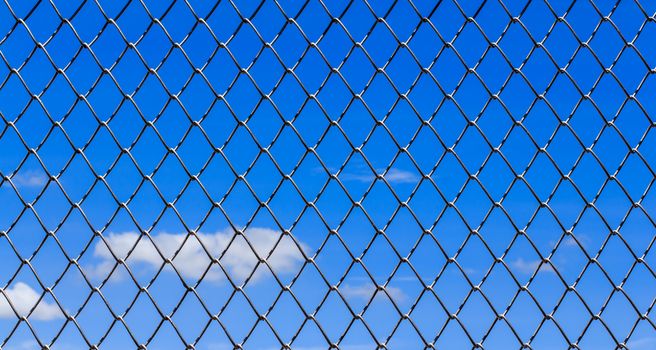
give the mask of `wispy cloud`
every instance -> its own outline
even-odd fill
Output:
[[[346,284],[339,287],[339,291],[345,298],[360,299],[366,300],[370,299],[376,290],[375,286],[371,284],[353,285]],[[407,295],[399,287],[388,286],[384,289],[395,302],[401,302],[407,299]],[[380,291],[377,295],[384,295],[384,292]]]
[[[19,343],[3,347],[4,350],[29,350],[38,349],[39,347],[38,343],[36,341],[32,340],[23,340],[25,341],[20,341]]]
[[[590,243],[590,237],[586,235],[582,234],[578,234],[575,239],[573,236],[569,236],[565,237],[563,241],[563,245],[567,247],[578,247],[580,243],[584,247]]]
[[[385,176],[385,179],[390,182],[397,183],[414,183],[418,181],[419,177],[415,173],[395,168],[391,168]]]
[[[563,239],[562,244],[567,247],[571,247],[578,246],[577,242],[572,236],[568,236]]]
[[[305,345],[296,345],[292,344],[292,348],[296,350],[325,350],[329,348],[329,344]],[[345,350],[369,350],[373,347],[369,344],[340,344],[338,349]],[[226,343],[224,344],[213,344],[208,346],[208,350],[231,350],[235,348],[230,344]],[[267,348],[263,348],[260,350],[279,350],[281,347],[268,347]]]
[[[396,168],[391,168],[384,176],[385,180],[391,183],[401,184],[408,183],[415,183],[419,181],[420,177],[416,173]],[[364,172],[347,172],[340,174],[340,178],[344,181],[353,181],[369,183],[375,180],[376,176],[369,172],[370,173]]]
[[[542,264],[542,261],[538,260],[533,260],[529,261],[522,258],[517,258],[519,259],[510,262],[510,267],[524,274],[533,274],[538,268],[542,271],[551,272],[555,272],[553,268],[550,264]]]
[[[16,343],[10,343],[6,346],[1,349],[3,350],[27,350],[42,349],[42,347],[34,340],[29,339],[25,339],[20,341]],[[66,343],[60,339],[58,339],[53,347],[60,350],[78,350],[80,346],[75,346],[69,343]],[[233,349],[232,347],[229,349]]]
[[[266,228],[251,228],[244,232],[253,249],[242,236],[236,236],[232,229],[211,234],[199,233],[198,236],[203,245],[195,237],[190,237],[185,241],[186,235],[163,233],[151,236],[152,240],[135,232],[113,233],[106,236],[107,245],[102,242],[97,243],[94,248],[94,256],[100,260],[98,264],[85,268],[85,272],[92,276],[105,277],[116,262],[109,248],[121,259],[126,259],[130,268],[145,266],[158,269],[165,263],[161,256],[172,260],[173,265],[182,276],[188,278],[200,278],[204,274],[211,262],[210,254],[213,258],[218,258],[232,279],[242,280],[248,277],[258,264],[258,260],[253,250],[270,265],[276,274],[283,274],[296,271],[304,259],[302,253],[292,239],[286,236],[281,239],[276,247],[276,243],[280,238],[281,232]],[[223,280],[225,274],[217,267],[208,271],[204,278],[211,281]],[[264,274],[262,269],[258,268],[251,280],[260,279]],[[303,252],[309,253],[309,248],[300,242]]]
[[[401,276],[397,275],[393,277],[393,281],[403,283],[411,283],[415,282],[420,283],[420,278],[415,275],[407,275]],[[429,284],[433,282],[434,281],[430,278],[421,278],[421,279],[425,284]],[[362,279],[365,280],[369,281],[368,277]],[[382,276],[381,278],[377,278],[378,280],[383,279]]]
[[[638,338],[629,340],[627,344],[628,348],[638,350],[656,349],[656,337],[644,337],[642,338]]]
[[[4,295],[0,294],[0,318],[16,318],[16,313],[20,316],[27,316],[33,308],[34,310],[30,316],[31,319],[48,321],[59,318],[63,318],[63,314],[57,305],[49,303],[42,299],[39,303],[40,294],[38,293],[28,285],[22,282],[18,282],[11,287],[4,289]],[[16,312],[12,309],[7,298],[15,308]]]
[[[31,170],[27,170],[16,174],[11,178],[11,182],[18,187],[40,187],[44,186],[47,182],[48,178],[44,173]]]
[[[340,344],[339,349],[344,350],[368,350],[373,348],[370,344],[364,344],[344,345]],[[294,349],[299,350],[325,350],[327,347],[327,343],[326,345],[308,346],[294,347]]]

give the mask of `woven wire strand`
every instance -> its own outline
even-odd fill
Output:
[[[255,4],[224,0],[202,5],[186,0],[155,7],[146,1],[128,0],[116,6],[89,0],[66,6],[55,0],[39,0],[27,5],[4,0],[3,15],[8,21],[0,28],[0,92],[14,89],[15,80],[29,96],[27,105],[5,102],[18,112],[1,110],[0,140],[15,136],[25,155],[12,169],[0,169],[2,188],[16,195],[18,214],[0,229],[1,238],[20,263],[14,273],[0,275],[15,325],[2,330],[0,348],[9,347],[25,326],[40,348],[56,348],[64,331],[77,333],[89,349],[102,349],[119,326],[137,349],[146,349],[169,326],[184,348],[194,349],[218,324],[233,349],[252,348],[249,341],[264,326],[279,349],[292,349],[310,323],[316,329],[323,348],[350,348],[343,344],[355,328],[363,328],[369,348],[388,349],[397,335],[410,329],[421,348],[432,349],[451,343],[450,328],[456,327],[467,348],[489,348],[496,329],[503,327],[516,348],[534,349],[549,323],[562,338],[561,348],[581,349],[590,328],[600,327],[614,349],[628,348],[639,329],[654,337],[656,329],[651,313],[656,301],[656,293],[647,291],[648,304],[637,302],[625,286],[639,268],[652,283],[656,275],[648,259],[656,236],[638,248],[626,237],[624,226],[634,214],[654,233],[653,186],[655,177],[653,152],[646,152],[656,125],[644,94],[656,73],[654,52],[641,52],[640,39],[656,22],[655,15],[639,1],[619,1],[609,6],[591,1],[571,1],[565,7],[552,1],[526,1],[518,6],[508,1],[437,1],[427,6],[411,0],[397,0],[380,7],[368,0],[346,1],[341,7],[322,0],[260,2]],[[181,265],[175,266],[180,247],[171,258],[159,245],[156,231],[173,215],[186,234],[179,247],[194,243],[223,274],[229,291],[223,305],[215,310],[198,290],[211,273],[210,265],[190,284]],[[243,281],[233,278],[223,259],[229,248],[218,254],[202,239],[201,229],[215,214],[225,218],[233,234],[227,247],[242,239],[258,262]],[[40,300],[50,300],[66,316],[52,336],[44,336],[29,314],[23,315],[8,291],[27,270],[34,276]],[[128,258],[142,241],[152,245],[163,263],[147,282],[112,246],[110,229],[120,215],[128,215],[140,236],[128,252]],[[49,283],[34,261],[47,242],[54,242],[66,261],[66,267]],[[177,322],[176,313],[190,297],[197,301],[205,317],[201,332],[189,338]],[[94,252],[94,243],[107,245],[113,262],[108,274],[98,283],[79,262]],[[168,270],[184,284],[184,294],[168,312],[152,289]],[[280,233],[269,252],[259,251],[247,232],[263,214],[270,218]],[[302,253],[302,265],[290,277],[278,276],[272,259],[284,240]],[[117,309],[105,291],[115,271],[125,271],[136,292],[123,309]],[[144,297],[155,308],[156,326],[145,338],[125,318]],[[81,316],[96,297],[110,312],[112,323],[91,338]],[[308,308],[294,287],[309,270],[317,273],[326,290],[314,307]],[[72,270],[81,276],[86,289],[78,309],[69,309],[57,298],[70,290],[56,288]],[[289,297],[303,320],[295,332],[284,332],[271,320],[279,302]],[[60,237],[61,228],[78,215],[92,234],[79,250],[71,251]],[[13,242],[25,216],[34,217],[43,234],[28,256]],[[604,250],[616,240],[623,244],[629,264],[619,281],[604,265]],[[276,287],[263,311],[247,289],[257,278],[257,269],[268,270]],[[610,218],[600,205],[607,187],[614,186],[632,203],[619,220]],[[375,290],[360,309],[350,302],[348,276],[359,269]],[[150,222],[141,221],[131,205],[147,187],[163,206]],[[240,311],[257,317],[241,337],[235,336],[225,314],[235,299],[244,300]],[[602,302],[590,301],[580,286],[593,268],[612,289]],[[355,248],[343,230],[356,214],[375,231],[361,249]],[[18,176],[30,161],[45,172],[45,185],[29,198]],[[510,316],[523,297],[532,300],[539,325],[529,334],[518,329],[522,320]],[[527,278],[519,276],[511,255],[521,239],[538,257]],[[590,214],[600,219],[603,240],[591,251],[576,228]],[[506,219],[514,235],[500,252],[485,230],[496,215]],[[531,230],[546,212],[553,220],[559,234],[546,252]],[[207,205],[198,222],[189,223],[181,206],[190,188],[196,188]],[[464,225],[467,235],[455,249],[446,246],[439,227],[452,216]],[[383,335],[367,314],[382,296],[396,317]],[[63,198],[65,212],[54,226],[44,219],[50,209],[38,205],[53,187]],[[87,166],[92,182],[80,194],[62,179],[77,161]],[[579,247],[584,261],[573,279],[558,263],[559,252],[567,246]],[[426,298],[434,301],[446,321],[432,332],[424,332],[426,320],[416,320]],[[230,183],[219,195],[209,187],[203,177],[217,161],[225,163]],[[32,107],[43,110],[46,131],[37,143],[22,135]],[[549,307],[534,290],[544,271],[549,271],[562,287]],[[586,322],[574,335],[557,315],[574,297]],[[612,60],[595,51],[595,37],[611,29],[623,44]],[[380,278],[367,263],[381,240],[389,246],[385,259],[394,263],[389,275]],[[584,136],[576,125],[577,111],[587,105],[602,125],[594,138]],[[182,149],[196,137],[211,148],[211,155],[198,166],[190,166]],[[75,108],[86,108],[96,126],[84,143],[75,141]],[[146,166],[138,154],[140,141],[150,135],[165,149],[163,157]],[[474,276],[464,263],[472,242],[478,242],[491,264]],[[318,262],[336,242],[345,253],[345,269],[336,275]],[[169,142],[168,132],[159,126],[169,108],[176,108],[184,126],[176,143]],[[296,233],[305,216],[317,217],[313,230],[322,238],[310,252]],[[603,180],[591,195],[576,173],[592,158]],[[100,187],[110,196],[112,205],[101,224],[87,214]],[[420,291],[402,303],[395,295],[395,275],[403,269]],[[73,93],[75,101],[62,112],[48,107],[47,94],[63,85]],[[233,127],[220,139],[206,123],[213,107],[220,106]],[[400,247],[390,232],[401,215],[422,232],[405,239],[408,247]],[[618,296],[627,302],[622,314],[632,321],[622,334],[605,311]],[[434,247],[432,254],[445,261],[431,277],[422,274],[420,249],[428,243]],[[639,161],[648,181],[637,196],[621,170]],[[300,200],[303,209],[284,218],[275,208],[277,198],[289,190]],[[467,292],[455,301],[439,288],[454,270],[463,278]],[[427,221],[414,204],[427,188],[443,206]],[[136,180],[127,196],[111,179],[125,161],[134,169]],[[617,136],[617,144],[625,149],[616,165],[608,165],[601,145],[607,132]],[[528,218],[520,223],[513,212],[513,188],[522,187],[531,204]],[[103,136],[118,153],[99,171],[91,155]],[[447,190],[439,179],[450,160],[462,171],[464,180],[455,191]],[[630,5],[641,21],[632,37],[627,37],[615,14]],[[563,186],[571,188],[579,209],[571,223],[563,209],[555,204]],[[478,198],[488,203],[479,221],[472,223],[465,197],[472,187],[479,188]],[[501,270],[513,292],[501,308],[487,285],[492,284]],[[49,140],[57,138],[73,151],[60,167],[50,166]],[[394,177],[402,160],[418,175],[410,191],[399,191]],[[477,299],[491,321],[475,331],[463,313]],[[510,126],[499,137],[484,126],[488,109],[497,108]],[[211,97],[210,107],[200,117],[191,110],[196,100],[186,98],[201,83]],[[126,145],[124,128],[114,126],[129,107],[142,127]],[[553,34],[565,30],[576,48],[564,59],[551,49]],[[631,104],[643,120],[637,137],[625,135],[623,110]],[[586,82],[571,71],[584,51],[600,73]],[[243,220],[234,220],[231,201],[236,192],[257,202]],[[633,72],[644,72],[630,88],[617,69],[627,51],[635,57]],[[522,168],[509,155],[518,133],[534,151]],[[352,106],[358,106],[372,127],[356,138],[348,126]],[[97,73],[84,87],[73,75],[76,61],[87,56]],[[512,179],[501,191],[487,181],[485,172],[499,162]],[[281,126],[263,139],[253,125],[264,108]],[[181,167],[180,186],[160,184],[155,180],[171,160]],[[93,94],[106,84],[121,97],[108,115]],[[104,19],[97,33],[84,33],[76,25],[90,8]],[[141,45],[153,32],[161,33],[163,55],[154,63]],[[58,34],[68,32],[73,53],[64,66],[50,53],[58,48]],[[39,57],[53,70],[39,87],[33,86],[30,61]],[[428,83],[440,100],[428,114],[413,95]],[[178,90],[170,87],[167,65],[172,60],[190,70]],[[382,187],[391,196],[386,221],[368,207]],[[342,193],[347,208],[336,221],[325,208],[333,190]],[[546,192],[532,171],[545,161],[555,173],[555,183]],[[270,191],[262,194],[254,180],[260,162],[271,163]],[[276,146],[292,136],[301,155],[290,167]],[[314,192],[300,178],[308,161],[316,162],[315,172],[325,178]],[[603,93],[607,79],[618,87],[612,95],[622,100],[616,113],[607,113]],[[406,105],[406,122],[419,125],[408,137],[395,129],[395,110]],[[336,137],[343,141],[345,155],[336,166],[322,151]],[[162,102],[155,113],[147,112],[140,94],[155,90],[151,85],[157,83]],[[235,145],[243,134],[258,151],[245,167]],[[368,176],[359,194],[352,190],[350,165],[357,161]],[[345,308],[346,319],[330,320],[320,317],[322,308],[329,308],[333,297]],[[214,22],[227,7],[239,23],[228,36]],[[426,168],[424,157],[415,151],[428,136],[440,155]],[[370,154],[383,136],[393,153],[382,167]],[[314,107],[318,134],[311,139],[302,125],[306,106]],[[568,167],[564,167],[551,150],[563,144],[578,151]],[[449,56],[463,71],[453,82],[444,80],[442,60]],[[583,2],[595,20],[590,30],[582,34],[576,12]],[[318,81],[309,81],[302,66],[312,56],[325,72]],[[336,115],[330,97],[333,84],[341,85],[348,102]],[[49,35],[43,36],[33,18],[46,9],[55,26]],[[123,61],[137,78],[132,90],[122,88],[118,71]],[[473,114],[465,91],[475,83],[485,101]],[[205,62],[197,62],[193,33],[207,33]],[[558,97],[565,83],[576,100],[569,112],[563,113]],[[497,54],[502,77],[493,79],[484,73],[487,58]],[[556,126],[546,138],[533,128],[537,107],[546,110],[539,123]],[[504,40],[520,40],[530,48],[518,62]],[[538,54],[549,71],[539,79],[527,72]],[[513,96],[516,83],[524,86],[526,108],[518,113]],[[17,40],[31,50],[17,63],[8,45]],[[549,22],[542,34],[535,34],[530,17],[540,5],[539,20]],[[237,43],[248,32],[248,46],[255,51],[246,64]],[[170,23],[185,15],[192,23],[181,37]],[[277,99],[294,93],[302,102],[291,112]],[[350,65],[355,59],[372,71],[360,82]],[[297,54],[278,48],[290,33],[296,35]],[[492,5],[501,25],[495,32],[484,23]],[[371,23],[355,28],[350,17],[356,7]],[[255,103],[234,97],[244,84],[252,88]],[[219,83],[210,73],[213,62],[222,59],[219,71],[229,78]],[[398,75],[395,65],[400,56],[416,70]],[[261,66],[281,73],[271,81],[264,81],[258,71]],[[415,24],[399,30],[395,17],[400,11]],[[427,61],[416,45],[439,47]],[[108,49],[102,39],[111,32],[120,46]],[[444,122],[466,125],[458,132],[444,132]],[[470,166],[468,151],[485,155],[475,167]],[[455,15],[453,33],[444,33],[443,22]],[[484,48],[473,62],[467,49],[480,44]],[[262,21],[272,21],[283,18],[276,30],[265,29]],[[382,59],[374,47],[382,44],[393,47]],[[481,142],[472,151],[465,146],[473,133]],[[303,27],[308,20],[326,23],[320,30]],[[441,121],[441,112],[451,107],[455,120]],[[383,83],[392,97],[375,97]],[[115,52],[109,64],[99,51]],[[375,40],[381,30],[387,34],[383,44]],[[330,41],[336,31],[342,36],[339,44]],[[339,323],[341,331],[334,336],[331,323]],[[143,15],[137,19],[128,17],[137,8]],[[140,24],[138,34],[124,28]],[[241,103],[253,105],[244,116]],[[332,50],[345,53],[336,62]],[[382,113],[376,98],[388,104]],[[435,41],[423,41],[426,30]],[[471,30],[480,38],[475,45]]]

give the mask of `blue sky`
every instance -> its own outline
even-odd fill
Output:
[[[280,349],[284,343],[295,349],[373,349],[380,343],[391,349],[437,348],[470,349],[479,343],[485,348],[565,349],[572,343],[583,349],[614,349],[622,343],[635,350],[656,347],[654,318],[656,197],[654,165],[656,161],[656,74],[654,4],[632,2],[504,1],[469,2],[321,1],[302,2],[196,1],[11,1],[0,4],[0,257],[0,348],[5,349],[79,349],[98,344],[100,349],[124,349],[147,343],[149,349],[178,349],[192,343],[196,349]]]

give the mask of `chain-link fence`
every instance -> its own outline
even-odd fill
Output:
[[[0,11],[0,349],[14,349],[655,349],[656,257],[656,187],[656,3],[651,1],[493,0],[487,1],[349,0],[259,1],[139,0],[3,1]]]

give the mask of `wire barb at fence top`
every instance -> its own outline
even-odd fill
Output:
[[[656,98],[656,6],[638,1],[355,1],[55,1],[4,1],[0,6],[0,242],[0,348],[5,349],[531,349],[648,349],[656,347],[654,253],[656,206]]]

